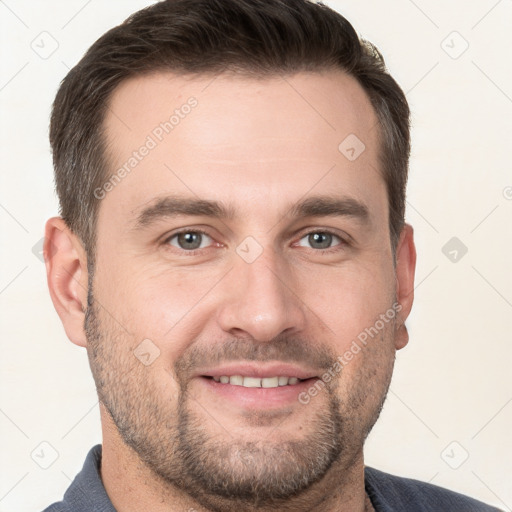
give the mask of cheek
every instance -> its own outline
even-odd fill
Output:
[[[347,415],[360,418],[361,425],[373,425],[377,418],[388,389],[392,374],[394,362],[394,354],[393,345],[390,341],[393,337],[393,325],[391,321],[379,331],[367,332],[364,341],[359,341],[363,338],[353,340],[341,356],[344,363],[340,376],[339,386],[337,392],[346,411]]]
[[[98,299],[119,323],[137,340],[150,339],[161,349],[162,353],[173,358],[179,355],[186,347],[202,330],[206,321],[211,317],[212,306],[215,302],[215,287],[227,272],[224,268],[203,268],[197,267],[185,268],[167,267],[160,262],[156,264],[148,264],[138,267],[134,264],[124,266],[122,262],[97,277],[102,287],[98,289]]]
[[[348,264],[337,269],[329,267],[312,274],[301,276],[301,297],[309,308],[324,321],[331,331],[331,335],[335,338],[336,350],[340,353],[346,350],[350,343],[366,330],[372,328],[381,315],[386,313],[392,307],[394,299],[394,288],[391,270],[387,266],[352,264]]]

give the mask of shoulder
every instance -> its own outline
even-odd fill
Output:
[[[100,475],[101,453],[101,445],[97,445],[91,449],[88,454],[82,469],[75,478],[67,490],[62,501],[51,505],[42,512],[116,512],[110,501],[103,486]]]
[[[42,512],[70,512],[70,511],[65,505],[63,502],[58,502],[60,503],[55,503],[51,505]]]
[[[428,512],[440,510],[448,510],[452,512],[499,512],[499,509],[458,493],[430,484],[416,480],[396,476],[365,466],[365,481],[366,489],[375,507],[377,512],[397,512],[401,511],[414,512]]]

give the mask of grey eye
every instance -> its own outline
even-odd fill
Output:
[[[169,239],[169,244],[180,249],[188,251],[203,248],[209,245],[212,241],[211,237],[203,233],[195,231],[189,231],[176,234]]]
[[[327,232],[315,232],[309,234],[305,236],[299,241],[299,245],[309,247],[315,249],[328,249],[334,245],[338,245],[341,243],[341,239],[337,236]]]

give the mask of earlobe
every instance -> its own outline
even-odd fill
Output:
[[[410,313],[412,307],[414,296],[414,279],[416,263],[416,252],[413,235],[413,227],[406,223],[402,230],[396,251],[396,296],[401,308],[397,316],[395,342],[396,350],[403,348],[408,342],[409,337],[405,322]]]
[[[62,322],[68,338],[74,343],[80,346],[86,346],[86,339],[84,329],[84,318],[87,301],[87,262],[85,250],[77,236],[71,232],[62,218],[54,217],[46,222],[44,252],[48,286],[53,304]]]

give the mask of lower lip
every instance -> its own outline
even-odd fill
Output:
[[[316,382],[316,378],[307,379],[294,385],[289,385],[272,388],[253,388],[216,382],[212,378],[206,377],[200,377],[200,379],[208,391],[212,392],[221,397],[229,400],[244,408],[261,409],[275,409],[295,403],[299,403],[298,398],[299,394],[305,391]]]

